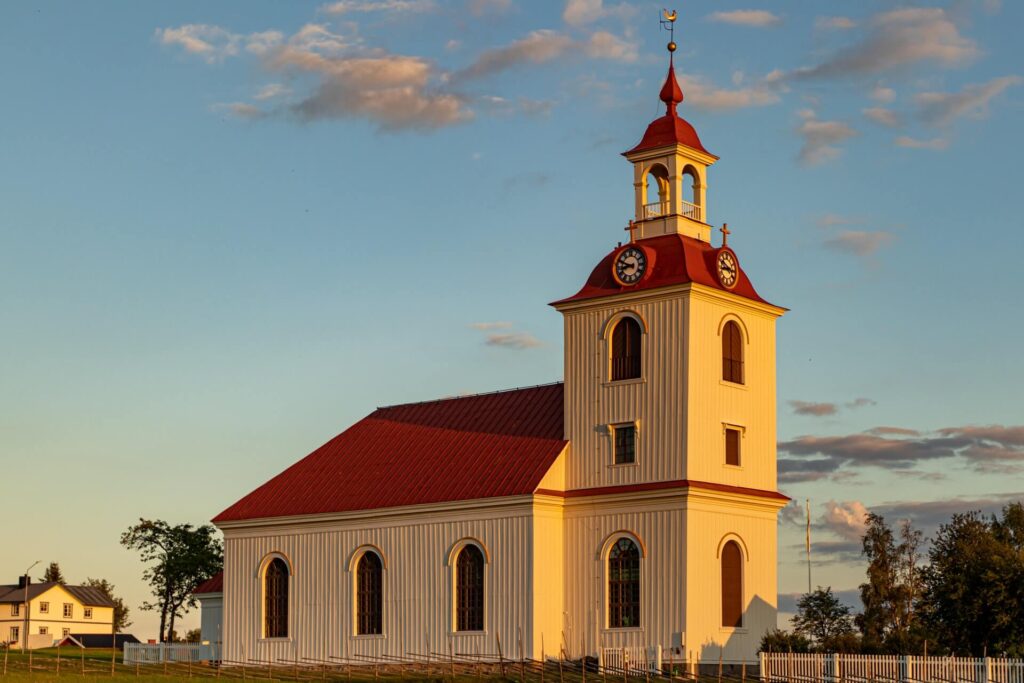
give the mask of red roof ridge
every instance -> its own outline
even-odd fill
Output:
[[[377,406],[375,410],[383,410],[418,405],[424,405],[437,403],[445,401],[449,401],[479,397],[490,396],[499,394],[557,386],[565,383],[561,380],[550,382],[482,392],[469,393],[432,399],[427,399],[419,401],[415,401]]]

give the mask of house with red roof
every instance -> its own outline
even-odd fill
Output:
[[[740,262],[741,237],[722,225],[720,239],[709,222],[707,172],[717,160],[677,111],[684,98],[671,64],[660,97],[666,110],[624,156],[633,167],[634,215],[625,235],[615,227],[611,247],[576,293],[551,304],[564,318],[564,382],[379,408],[224,510],[213,521],[225,534],[225,571],[212,592],[223,599],[221,633],[227,661],[352,661],[444,653],[486,657],[621,657],[686,666],[754,663],[761,635],[776,624],[776,520],[787,499],[776,487],[775,322],[786,311],[760,297]]]

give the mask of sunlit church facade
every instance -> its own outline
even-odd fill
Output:
[[[214,520],[225,535],[222,637],[227,661],[353,660],[373,656],[456,655],[597,657],[615,648],[661,648],[663,662],[754,662],[761,635],[776,624],[776,519],[788,499],[776,490],[776,319],[785,311],[758,296],[727,239],[708,225],[708,170],[717,160],[676,110],[684,98],[671,67],[660,95],[666,110],[624,156],[633,165],[634,217],[627,237],[616,224],[609,237],[628,241],[608,251],[576,294],[551,304],[564,318],[564,382],[549,385],[380,408],[228,508]]]

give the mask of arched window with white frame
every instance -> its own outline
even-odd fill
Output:
[[[479,546],[469,542],[459,551],[455,565],[455,631],[484,631],[485,571],[485,557]]]
[[[640,626],[641,610],[640,560],[641,554],[639,547],[631,538],[624,536],[615,541],[608,552],[607,567],[608,628],[636,628]]]
[[[263,633],[265,638],[288,638],[289,609],[289,593],[290,573],[288,565],[282,557],[273,557],[265,566],[263,578],[264,615],[263,624]]]
[[[383,617],[383,564],[381,558],[376,552],[370,550],[363,553],[359,560],[356,571],[356,612],[357,634],[362,635],[382,635]]]

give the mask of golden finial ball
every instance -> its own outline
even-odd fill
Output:
[[[676,51],[677,46],[675,42],[671,41],[667,44],[667,48],[670,53]]]

